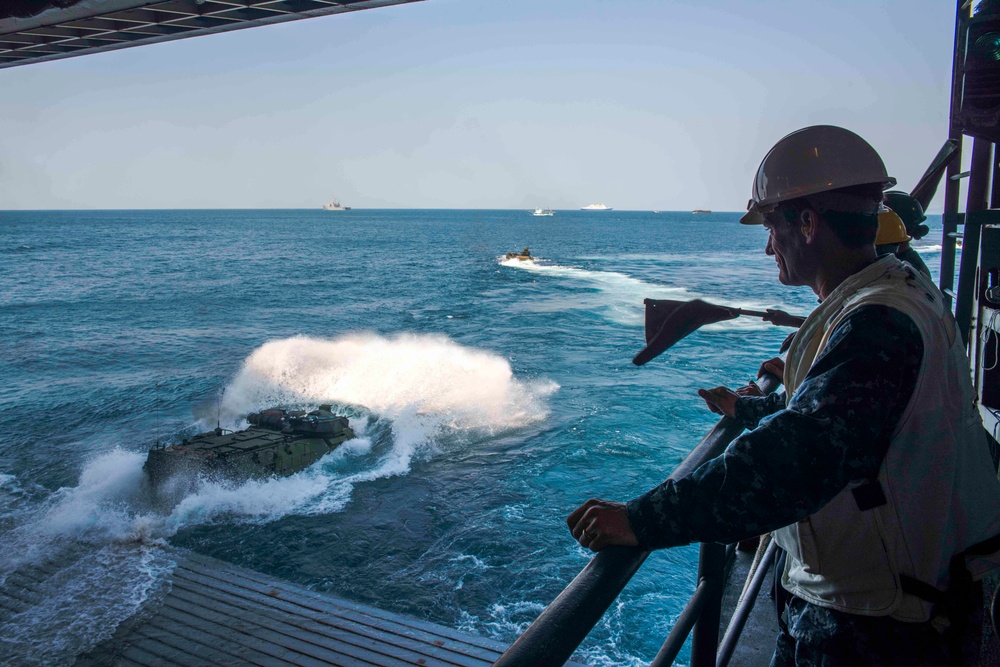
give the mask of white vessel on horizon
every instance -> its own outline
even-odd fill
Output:
[[[602,203],[595,203],[587,206],[581,207],[581,210],[594,211],[609,211],[614,209]]]
[[[532,216],[554,216],[554,211],[550,209],[545,209],[537,208],[533,210]]]
[[[351,207],[347,206],[347,207],[341,205],[338,199],[334,198],[331,202],[323,205],[323,210],[334,211],[342,211],[351,210]]]

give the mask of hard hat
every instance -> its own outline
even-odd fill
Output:
[[[904,224],[900,217],[892,209],[888,208],[883,205],[880,209],[878,215],[878,229],[875,241],[876,246],[888,244],[898,244],[911,240],[906,232]]]
[[[927,219],[923,209],[919,201],[905,192],[899,191],[887,191],[884,196],[885,204],[899,215],[903,222],[909,235],[918,239],[925,235],[929,230],[928,226],[919,224]]]
[[[888,175],[880,155],[863,139],[851,131],[835,126],[819,125],[801,129],[782,138],[766,155],[757,170],[747,214],[740,219],[742,224],[763,224],[762,214],[781,202],[818,193],[856,185],[879,184],[883,189],[894,186],[897,181]]]

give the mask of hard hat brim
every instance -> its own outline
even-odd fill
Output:
[[[763,214],[759,212],[756,208],[753,208],[740,218],[740,223],[746,225],[762,225],[765,221]]]
[[[740,220],[740,224],[751,225],[762,225],[765,221],[763,213],[773,211],[779,202],[756,202],[751,200],[749,204],[747,213],[742,216]],[[881,185],[884,190],[896,184],[896,179],[892,177],[888,177],[886,181],[881,181],[875,182]],[[809,191],[792,198],[806,198],[812,195],[830,192],[827,190],[818,189],[814,191]],[[868,183],[859,183],[858,185],[865,185]]]

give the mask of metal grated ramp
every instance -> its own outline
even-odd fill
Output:
[[[259,665],[263,667],[339,665],[420,666],[475,666],[491,664],[506,648],[503,643],[317,593],[291,583],[190,552],[178,552],[170,590],[163,597],[161,603],[130,623],[125,623],[109,641],[77,659],[76,666],[110,665],[133,666],[189,665]]]

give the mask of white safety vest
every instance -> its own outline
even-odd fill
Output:
[[[856,480],[814,515],[774,532],[775,541],[789,553],[781,583],[790,593],[817,605],[859,615],[888,616],[904,621],[921,622],[930,619],[931,604],[901,589],[901,573],[944,591],[949,587],[949,562],[953,555],[1000,532],[1000,485],[988,449],[972,383],[968,359],[955,321],[938,288],[924,275],[890,255],[882,258],[845,280],[805,321],[790,347],[783,380],[790,400],[839,323],[854,310],[865,305],[886,305],[911,317],[923,340],[923,359],[911,399],[899,419],[877,478],[886,502],[874,507],[859,500],[858,487],[873,488],[870,480]],[[976,578],[999,564],[994,555],[969,566]]]

